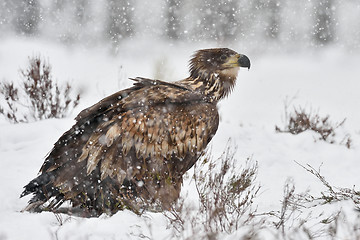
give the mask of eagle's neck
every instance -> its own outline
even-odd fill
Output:
[[[227,96],[233,89],[235,85],[238,69],[239,68],[234,68],[230,69],[226,69],[218,72],[207,73],[205,72],[195,75],[193,74],[189,77],[183,80],[179,81],[180,84],[185,85],[195,91],[203,95],[205,100],[211,102],[216,102]]]

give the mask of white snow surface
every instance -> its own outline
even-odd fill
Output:
[[[241,166],[249,156],[258,163],[259,167],[257,180],[261,187],[260,192],[254,203],[260,212],[276,211],[280,209],[284,185],[287,179],[292,179],[296,187],[296,193],[308,190],[318,196],[325,189],[321,182],[295,162],[305,165],[309,164],[317,170],[321,165],[321,174],[334,186],[359,189],[360,177],[360,94],[359,67],[360,55],[347,53],[341,50],[329,49],[314,52],[270,53],[263,55],[244,52],[240,47],[235,45],[230,48],[247,55],[251,59],[252,66],[250,70],[240,69],[236,88],[233,93],[218,105],[221,119],[217,133],[211,142],[213,158],[220,157],[230,137],[233,145],[237,145],[236,159]],[[53,67],[53,75],[60,82],[71,81],[76,89],[80,89],[84,93],[79,106],[66,119],[54,119],[22,124],[11,124],[1,117],[0,122],[0,239],[143,239],[147,237],[151,239],[172,239],[172,232],[168,227],[168,220],[160,213],[147,213],[140,217],[129,211],[121,211],[111,217],[104,215],[98,218],[87,219],[59,214],[60,220],[52,213],[45,212],[38,214],[19,211],[27,205],[30,196],[19,199],[22,188],[36,176],[45,156],[51,149],[54,142],[75,123],[73,119],[80,110],[93,104],[109,94],[131,85],[130,77],[153,77],[156,63],[161,63],[168,69],[163,72],[170,77],[163,80],[176,80],[186,77],[188,60],[192,53],[199,48],[215,47],[209,44],[190,46],[186,44],[173,45],[164,43],[150,44],[142,41],[125,43],[119,48],[118,55],[114,56],[108,55],[108,49],[96,47],[89,49],[78,47],[67,48],[46,42],[34,41],[30,39],[6,39],[0,43],[0,80],[19,81],[19,69],[27,65],[28,57],[39,54],[47,58]],[[315,133],[307,132],[297,135],[275,132],[275,125],[282,127],[284,123],[284,100],[294,98],[289,106],[304,106],[308,109],[317,110],[321,116],[330,115],[330,121],[337,122],[347,119],[343,128],[339,130],[338,140],[341,141],[342,132],[350,134],[353,143],[351,150],[340,144],[331,144],[314,140]],[[347,213],[348,220],[355,219],[359,213],[353,210],[354,206],[350,200],[338,203],[325,205],[319,211],[328,214],[341,209]],[[190,201],[197,201],[196,193],[192,190],[191,182],[187,181],[183,183],[183,193],[188,193]],[[231,234],[224,234],[223,239],[240,239],[244,231],[240,230]],[[274,234],[264,228],[260,233],[261,239],[275,239]],[[344,231],[343,238],[347,237],[348,232]]]

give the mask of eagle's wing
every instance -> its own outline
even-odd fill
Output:
[[[115,107],[120,107],[122,111],[127,108],[134,108],[144,104],[144,102],[134,101],[134,97],[143,99],[144,101],[146,97],[150,102],[146,103],[147,104],[155,103],[168,100],[170,99],[175,102],[196,101],[201,99],[201,96],[192,91],[184,86],[174,83],[167,82],[159,80],[147,79],[149,78],[136,77],[138,78],[131,78],[134,82],[134,86],[128,89],[123,90],[115,93],[103,99],[99,102],[88,108],[83,110],[79,114],[75,119],[79,125],[83,123],[105,113],[106,112],[110,111]],[[164,89],[164,85],[175,91],[171,92],[160,92],[158,91],[155,95],[154,93],[157,89],[160,90]],[[136,90],[145,90],[145,92],[140,92]],[[126,105],[122,104],[127,101]],[[132,95],[129,97],[130,93]]]
[[[159,183],[179,178],[194,164],[209,142],[217,129],[219,119],[215,104],[204,102],[200,95],[180,85],[153,80],[137,78],[134,87],[118,92],[104,99],[98,103],[82,111],[76,118],[77,122],[72,128],[61,136],[46,159],[41,169],[41,175],[26,186],[23,195],[34,192],[36,197],[32,201],[49,199],[51,197],[59,198],[59,193],[65,199],[71,199],[74,203],[77,198],[81,199],[77,204],[82,204],[88,199],[96,199],[110,185],[116,189],[107,192],[113,193],[120,190],[124,182],[143,182],[138,186],[143,186],[152,198],[156,198],[155,187],[150,187],[155,177]],[[169,179],[160,179],[162,175]],[[165,187],[160,183],[158,188]]]

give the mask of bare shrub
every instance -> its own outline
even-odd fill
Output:
[[[311,195],[309,191],[297,193],[292,179],[288,179],[284,185],[284,193],[281,202],[280,209],[262,213],[258,213],[253,206],[253,201],[259,190],[258,185],[254,182],[257,171],[257,163],[253,163],[250,157],[245,166],[239,169],[234,163],[234,152],[228,147],[221,157],[215,161],[205,156],[202,162],[195,167],[193,177],[199,198],[198,205],[189,205],[186,201],[186,197],[182,197],[176,206],[171,210],[163,213],[170,221],[170,226],[174,231],[171,239],[202,239],[211,240],[220,239],[225,236],[236,236],[236,239],[262,239],[263,234],[272,235],[274,239],[341,239],[358,239],[360,235],[359,214],[354,220],[354,214],[347,216],[341,208],[334,211],[329,209],[326,204],[349,200],[352,200],[355,205],[355,209],[359,209],[360,192],[349,188],[338,188],[330,185],[320,173],[320,169],[316,170],[309,165],[305,166],[299,165],[315,176],[323,183],[327,190],[316,196]]]
[[[331,217],[327,224],[328,224],[327,232],[331,239],[360,239],[360,215],[357,215],[356,219],[352,220],[354,221],[349,220],[349,218],[345,213],[340,211],[339,213]]]
[[[274,216],[277,216],[279,220],[278,222],[274,222],[274,224],[277,229],[281,229],[282,234],[285,234],[285,224],[297,208],[295,207],[294,202],[294,197],[295,187],[293,183],[289,180],[285,183],[284,190],[284,196],[282,201],[282,205],[281,210],[277,213],[279,214],[274,214]],[[291,211],[288,210],[291,208]]]
[[[303,209],[307,207],[304,205],[306,202],[303,196],[307,193],[301,193],[299,194],[295,192],[295,185],[292,179],[290,177],[285,183],[283,190],[284,190],[283,198],[281,201],[281,206],[280,210],[263,213],[258,214],[257,216],[265,216],[265,221],[268,226],[268,230],[274,235],[274,239],[314,239],[317,234],[318,233],[311,230],[311,227],[307,226],[309,221],[312,220],[310,215],[304,214]]]
[[[245,167],[239,171],[235,165],[234,152],[228,147],[221,157],[215,161],[210,160],[208,164],[208,169],[195,171],[194,177],[200,200],[200,214],[204,215],[206,219],[206,223],[205,227],[208,232],[215,232],[222,231],[230,233],[238,229],[240,225],[252,218],[251,209],[252,202],[258,192],[260,187],[254,184],[258,167],[257,163],[250,163],[251,159],[247,159]],[[220,168],[216,169],[216,165],[221,161]],[[202,164],[202,169],[206,163],[206,159]],[[239,219],[243,217],[247,218],[242,221]]]
[[[333,186],[326,180],[324,176],[321,175],[320,168],[317,170],[310,165],[308,164],[305,166],[300,164],[300,163],[296,163],[298,164],[308,172],[315,176],[316,178],[320,180],[322,184],[326,187],[326,191],[321,192],[319,196],[313,196],[309,194],[307,194],[306,199],[308,202],[314,202],[316,201],[320,203],[318,204],[325,204],[342,201],[351,200],[352,200],[355,205],[356,209],[360,209],[360,191],[355,190],[353,186],[353,188],[341,188]]]
[[[0,94],[3,95],[7,105],[7,112],[0,104],[0,114],[5,115],[5,117],[9,120],[13,122],[20,122],[24,120],[19,119],[18,114],[18,110],[16,106],[18,101],[19,101],[18,89],[15,87],[13,83],[4,82],[0,82]],[[27,121],[26,116],[22,116],[22,119],[26,119]]]
[[[320,173],[320,167],[318,171],[309,165],[304,166],[298,163],[302,167],[321,181],[327,191],[321,192],[319,196],[312,196],[309,191],[298,193],[295,192],[295,185],[291,179],[287,180],[284,187],[284,194],[280,210],[257,214],[256,216],[265,216],[265,220],[267,224],[272,223],[267,230],[273,233],[275,239],[316,239],[320,237],[328,239],[338,239],[346,237],[346,239],[358,239],[360,236],[360,229],[357,221],[360,217],[359,213],[355,221],[346,215],[342,209],[334,211],[329,210],[325,205],[348,200],[352,200],[355,205],[355,209],[359,209],[360,193],[354,189],[346,188],[340,188],[330,185]]]
[[[236,165],[236,161],[234,156],[235,152],[229,145],[219,159],[214,160],[207,156],[203,158],[202,162],[194,167],[194,173],[193,178],[199,198],[198,206],[193,206],[186,204],[185,199],[181,198],[171,211],[163,213],[170,221],[171,226],[176,230],[175,236],[183,235],[182,238],[186,235],[191,239],[217,239],[218,233],[226,233],[230,234],[241,228],[248,228],[247,234],[247,239],[256,239],[256,232],[252,231],[253,220],[256,209],[252,205],[254,199],[258,193],[260,187],[255,181],[257,174],[258,166],[257,162],[253,162],[251,158],[247,159],[244,167],[240,168]]]
[[[0,83],[0,95],[2,95],[6,103],[6,107],[0,105],[0,114],[4,115],[8,121],[13,123],[28,122],[31,120],[39,120],[51,118],[64,118],[68,112],[79,104],[80,96],[78,92],[74,98],[71,94],[72,88],[68,82],[63,86],[59,86],[56,81],[53,80],[51,73],[51,67],[49,63],[42,61],[40,57],[33,57],[29,59],[29,66],[25,70],[21,70],[21,79],[20,88],[16,87],[13,83],[6,82]]]
[[[339,123],[338,122],[334,123],[329,120],[329,115],[322,117],[316,112],[309,111],[302,107],[293,107],[293,112],[289,112],[287,103],[285,103],[285,125],[282,129],[276,125],[275,128],[276,132],[284,133],[290,133],[295,135],[301,133],[305,131],[312,131],[316,133],[318,137],[314,140],[321,140],[327,142],[331,144],[338,143],[344,145],[348,148],[351,148],[352,142],[349,134],[345,135],[342,140],[337,142],[335,138],[336,134],[336,130],[344,125],[346,118]]]

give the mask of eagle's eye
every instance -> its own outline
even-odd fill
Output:
[[[228,57],[224,54],[220,56],[220,60],[225,61],[227,58]]]

